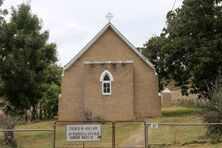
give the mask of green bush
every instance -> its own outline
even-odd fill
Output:
[[[55,84],[51,84],[49,85],[47,84],[44,86],[46,91],[45,92],[42,99],[40,101],[40,113],[39,113],[41,117],[41,119],[47,119],[54,118],[55,114],[56,115],[58,111],[58,100],[60,92],[60,86],[59,86]]]
[[[211,123],[222,123],[222,87],[217,85],[213,91],[211,95],[210,100],[208,101],[206,106],[204,110],[203,117],[204,122]],[[220,125],[210,125],[212,126],[207,126],[207,134],[213,141],[211,142],[219,142],[219,141],[222,136],[222,126]]]

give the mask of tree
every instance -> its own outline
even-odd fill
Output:
[[[52,83],[57,85],[60,86],[61,84],[61,76],[63,71],[62,67],[56,64],[52,64],[48,66],[44,73],[47,78],[47,84],[52,84]]]
[[[0,71],[0,75],[2,80],[4,84],[3,91],[2,90],[5,99],[8,103],[10,107],[7,108],[10,113],[18,113],[23,114],[27,110],[31,108],[32,114],[32,119],[36,119],[37,107],[38,103],[44,94],[44,87],[48,80],[47,76],[45,75],[45,71],[49,66],[53,64],[57,61],[56,52],[56,45],[53,43],[48,43],[49,33],[48,31],[42,31],[42,27],[39,18],[35,15],[31,13],[31,9],[29,4],[21,4],[17,9],[13,8],[11,13],[11,17],[8,23],[3,26],[0,39],[0,64],[1,66]]]
[[[143,48],[140,48],[141,51],[143,55],[151,61],[155,66],[156,72],[158,73],[159,87],[159,91],[163,90],[164,86],[168,85],[167,84],[167,80],[169,80],[170,79],[167,74],[167,69],[168,67],[165,62],[166,62],[165,57],[164,50],[162,50],[163,48],[161,47],[165,45],[164,44],[162,37],[154,36],[145,43]]]
[[[4,16],[7,15],[8,11],[5,9],[1,9],[2,3],[3,5],[3,0],[0,0],[0,25],[1,29],[3,27],[1,26],[5,24],[5,20]]]
[[[43,118],[47,119],[54,118],[55,114],[56,115],[58,111],[58,100],[60,92],[60,86],[55,84],[50,84],[52,85],[46,84],[48,85],[45,85],[46,90],[41,100],[40,101],[40,119],[44,119]]]
[[[48,79],[47,80],[47,84],[44,85],[45,90],[43,96],[40,101],[39,104],[39,117],[40,119],[44,118],[47,119],[52,118],[57,114],[58,110],[58,100],[60,92],[61,82],[62,68],[59,66],[55,64],[53,65],[51,65],[46,69],[45,74],[46,75]]]
[[[3,3],[3,2],[4,1],[0,0],[0,41],[1,41],[3,34],[3,29],[6,23],[5,19],[5,15],[7,15],[7,11],[6,9],[2,9],[1,7]],[[1,110],[3,102],[3,89],[4,85],[0,74],[0,110]],[[2,59],[2,50],[0,50],[0,60]],[[1,45],[3,44],[0,43],[0,49],[3,47]]]
[[[160,71],[164,73],[163,77],[172,79],[176,81],[176,85],[181,87],[183,95],[188,95],[188,93],[198,93],[201,97],[210,99],[209,88],[213,88],[210,82],[214,82],[218,74],[222,69],[222,16],[221,10],[222,12],[221,0],[184,0],[182,6],[174,11],[168,12],[167,17],[167,25],[163,30],[159,38],[161,38],[161,42],[160,47],[157,41],[153,47],[159,47],[155,49],[161,53],[158,58],[162,59],[165,68],[163,72],[162,68]],[[145,53],[147,49],[153,56],[154,52],[150,52],[151,48],[148,46],[143,47]],[[149,45],[153,44],[151,41],[147,43]]]

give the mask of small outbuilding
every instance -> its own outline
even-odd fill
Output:
[[[162,91],[161,96],[162,107],[168,107],[172,105],[172,93],[170,89],[166,88]]]

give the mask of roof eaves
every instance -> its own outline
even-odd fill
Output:
[[[112,24],[113,23],[108,22],[98,34],[97,32],[97,34],[83,49],[72,59],[64,66],[64,70],[66,70],[74,63],[87,51],[89,47],[91,47],[100,36],[110,27],[129,47],[131,47],[132,50],[147,64],[155,71],[155,73],[156,75],[156,71],[154,65],[146,58],[134,47],[132,43],[127,40]]]
[[[134,53],[135,51],[137,55],[144,60],[144,62],[148,64],[149,66],[155,70],[155,68],[153,64],[146,58],[142,55],[143,54],[139,52],[137,48],[136,50],[136,47],[128,40],[126,40],[128,39],[123,36],[125,35],[120,34],[122,33],[118,31],[115,27],[116,26],[113,26],[110,22],[110,25],[114,32],[118,34],[121,39],[130,47],[131,47],[132,50],[133,48]]]
[[[64,70],[66,70],[74,63],[86,52],[88,48],[92,46],[99,37],[107,30],[110,25],[110,23],[109,23],[105,25],[101,31],[100,30],[98,34],[97,32],[97,35],[85,46],[84,47],[77,55],[73,58],[64,66]]]

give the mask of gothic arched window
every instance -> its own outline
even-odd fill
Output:
[[[102,81],[102,94],[105,95],[111,95],[112,90],[111,81],[113,81],[113,78],[111,73],[107,70],[106,70],[101,74],[100,79],[101,83]]]

